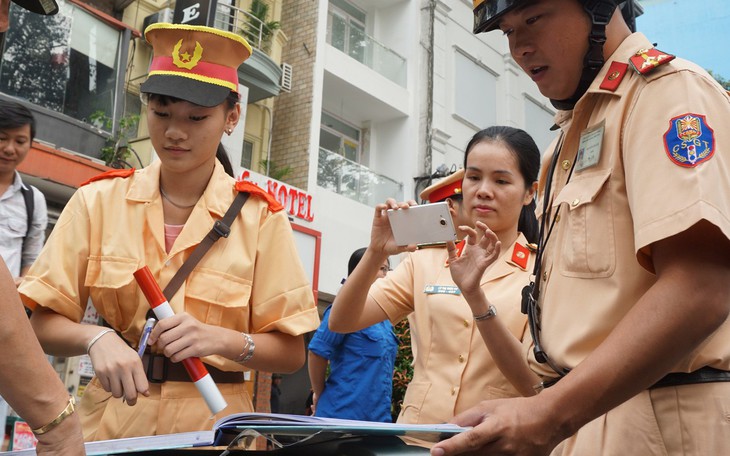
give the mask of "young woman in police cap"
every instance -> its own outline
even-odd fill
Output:
[[[362,260],[338,294],[331,310],[330,329],[339,332],[352,332],[386,319],[394,323],[406,317],[410,320],[415,358],[413,379],[408,387],[398,423],[441,423],[475,405],[486,396],[496,398],[534,394],[533,386],[540,381],[526,368],[521,341],[529,339],[525,317],[520,310],[520,291],[527,284],[534,257],[528,246],[537,236],[534,198],[540,161],[539,150],[530,136],[522,130],[510,127],[492,127],[476,133],[466,148],[463,181],[458,181],[460,202],[450,202],[454,215],[459,215],[460,231],[468,240],[428,249],[396,245],[386,213],[388,209],[405,210],[416,201],[399,203],[392,199],[376,206],[371,234],[371,241]],[[408,252],[393,272],[383,279],[375,281],[377,270],[385,257],[404,252]],[[452,188],[453,181],[449,179],[443,185]],[[497,239],[501,242],[495,250],[493,244]],[[442,192],[434,187],[432,196]]]
[[[154,51],[148,80],[141,85],[151,141],[158,159],[142,170],[114,170],[81,187],[67,204],[47,244],[19,290],[26,305],[34,309],[32,323],[47,353],[66,356],[89,354],[96,375],[85,390],[79,409],[86,440],[95,440],[208,429],[212,427],[211,413],[179,361],[200,356],[228,405],[218,416],[254,410],[244,384],[243,369],[291,373],[302,366],[305,353],[302,334],[317,328],[318,318],[311,289],[297,255],[287,215],[273,198],[253,184],[236,181],[224,171],[225,152],[220,145],[222,134],[230,134],[240,119],[237,68],[252,52],[242,37],[212,28],[171,24],[153,24],[144,34]],[[230,234],[214,243],[172,296],[166,296],[176,315],[159,321],[149,337],[149,349],[140,358],[137,351],[149,307],[132,274],[146,265],[161,287],[165,288],[241,192],[250,194],[242,209],[231,210]],[[79,324],[89,297],[110,328]]]

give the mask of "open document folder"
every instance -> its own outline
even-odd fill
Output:
[[[246,446],[255,438],[262,436],[271,441],[275,448],[302,446],[346,437],[361,436],[406,436],[429,442],[436,442],[469,429],[450,424],[400,424],[326,418],[312,416],[256,413],[242,413],[227,416],[216,421],[212,430],[89,442],[86,445],[87,455],[103,455],[142,451],[207,446],[235,446],[240,443]],[[1,453],[3,455],[32,455],[36,452],[32,449]]]

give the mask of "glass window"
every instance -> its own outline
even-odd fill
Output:
[[[525,129],[533,138],[543,154],[557,134],[557,131],[551,131],[550,128],[554,123],[554,114],[546,107],[537,103],[530,98],[525,97]]]
[[[52,16],[41,16],[12,5],[10,19],[13,26],[8,30],[0,70],[0,91],[90,124],[93,118],[114,118],[114,111],[118,73],[117,65],[121,38],[121,32],[79,7],[59,0],[59,14]]]
[[[337,153],[354,162],[359,163],[360,159],[360,144],[361,132],[358,128],[322,111],[322,122],[320,132],[320,147],[329,151]]]
[[[454,92],[455,96],[454,107],[455,113],[461,118],[477,128],[482,128],[496,124],[496,76],[485,68],[479,65],[457,50],[455,54],[455,83]]]
[[[329,44],[347,54],[362,63],[366,63],[367,37],[365,31],[366,13],[354,5],[344,0],[331,0],[329,6],[327,39]]]
[[[252,142],[244,141],[241,159],[241,166],[248,169],[252,169],[252,165],[253,151],[254,146]]]

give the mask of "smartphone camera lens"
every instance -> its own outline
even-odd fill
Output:
[[[444,226],[448,223],[446,221],[443,217],[441,218],[440,219],[440,223],[443,227]]]

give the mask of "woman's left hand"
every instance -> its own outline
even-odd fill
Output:
[[[191,357],[201,357],[216,354],[220,352],[217,342],[220,338],[216,337],[216,332],[221,328],[203,323],[187,313],[183,312],[161,320],[154,327],[149,340],[150,345],[156,345],[156,349],[161,352],[173,362],[178,362]]]
[[[457,228],[467,235],[466,245],[459,257],[454,242],[447,242],[449,268],[454,282],[464,294],[469,294],[479,290],[481,279],[486,269],[499,257],[501,250],[501,244],[496,235],[483,223],[477,220],[476,229],[466,226],[461,226]]]

